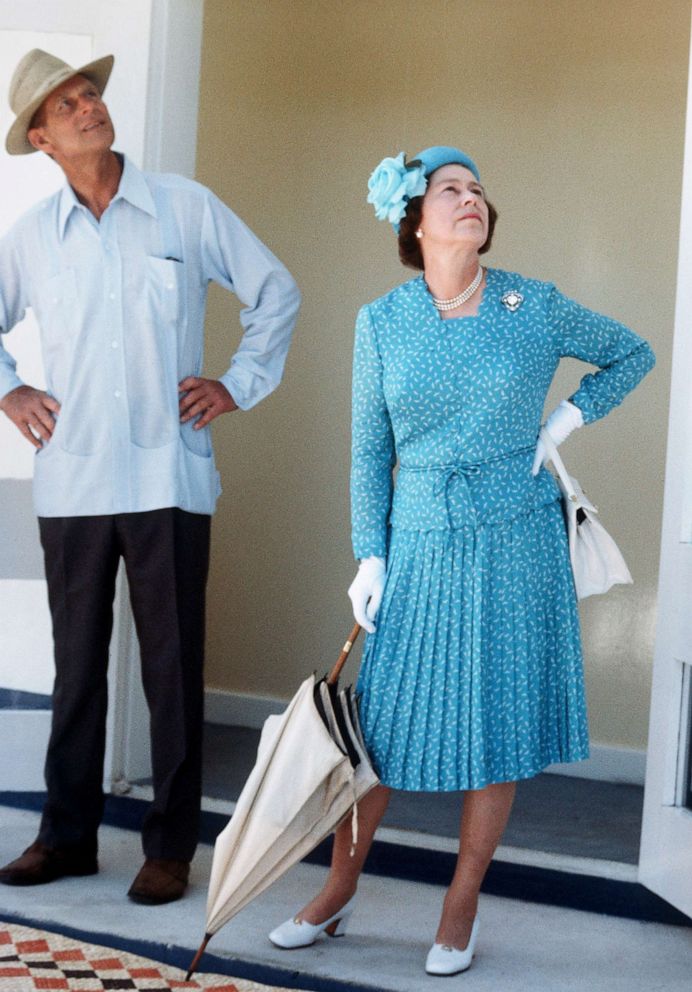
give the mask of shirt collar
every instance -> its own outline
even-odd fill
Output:
[[[155,218],[157,214],[155,203],[144,175],[126,156],[122,156],[123,160],[123,170],[117,191],[111,203],[123,198],[132,205]],[[61,190],[58,215],[59,235],[60,241],[64,239],[67,223],[74,209],[83,208],[70,184],[65,184]]]

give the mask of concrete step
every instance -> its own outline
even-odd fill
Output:
[[[433,939],[444,893],[440,885],[368,873],[361,880],[356,909],[347,936],[338,940],[321,939],[312,947],[287,953],[271,946],[266,936],[271,927],[291,916],[324,882],[324,868],[301,862],[214,935],[201,965],[204,970],[290,988],[329,992],[440,992],[439,980],[425,976],[422,963]],[[480,900],[481,933],[472,970],[444,985],[452,990],[463,983],[464,992],[647,992],[689,992],[689,970],[692,957],[692,929],[625,919],[483,893]],[[205,901],[213,851],[210,845],[200,844],[193,866],[190,890],[181,901],[158,907],[138,906],[127,901],[126,892],[142,859],[139,839],[134,830],[104,826],[100,832],[100,874],[86,878],[71,878],[35,888],[0,887],[0,917],[33,925],[187,967],[205,929]],[[34,838],[38,825],[38,811],[0,805],[0,864],[11,859]],[[409,861],[417,863],[415,848],[405,847]],[[138,804],[129,800],[127,810],[133,815]]]

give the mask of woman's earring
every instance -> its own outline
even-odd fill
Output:
[[[416,230],[415,235],[419,240],[423,237],[423,233],[422,229],[418,228],[420,229]]]

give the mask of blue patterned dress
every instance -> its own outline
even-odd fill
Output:
[[[546,468],[533,478],[531,470],[546,395],[561,357],[571,355],[599,367],[599,371],[585,375],[572,399],[588,424],[610,412],[655,364],[649,344],[621,324],[567,299],[552,285],[490,268],[478,316],[441,320],[421,275],[362,308],[357,321],[354,366],[351,495],[354,556],[387,557],[386,584],[375,633],[367,637],[358,685],[364,736],[382,783],[398,789],[433,791],[464,790],[533,776],[552,762],[570,762],[588,758],[588,737],[578,614],[558,486]],[[501,301],[512,290],[524,299],[514,311]]]

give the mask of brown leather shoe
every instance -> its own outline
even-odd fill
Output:
[[[174,901],[182,897],[187,886],[190,868],[189,862],[174,860],[147,858],[129,890],[128,895],[133,901],[144,904],[155,905]]]
[[[76,849],[64,849],[52,848],[37,840],[18,858],[0,869],[0,882],[7,885],[24,886],[45,884],[66,876],[86,876],[98,873],[98,863],[95,855],[85,853]]]

